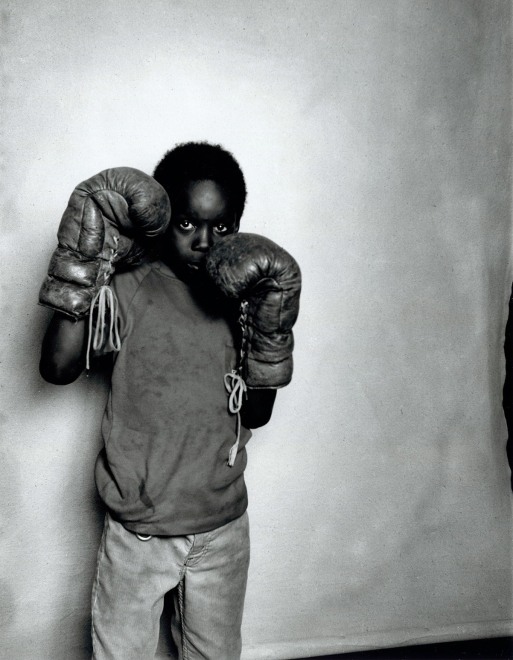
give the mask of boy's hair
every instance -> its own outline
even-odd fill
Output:
[[[242,216],[245,204],[247,192],[242,170],[232,154],[219,145],[215,145],[205,142],[189,142],[177,145],[165,154],[154,170],[153,176],[164,188],[168,194],[172,206],[190,181],[213,180],[221,187],[228,196],[235,209],[238,219]]]

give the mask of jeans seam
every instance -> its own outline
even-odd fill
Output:
[[[181,571],[180,580],[178,587],[178,601],[180,613],[180,622],[182,637],[182,648],[183,660],[189,660],[189,649],[186,624],[185,619],[184,590],[184,586],[187,568],[189,566],[193,566],[200,562],[207,552],[212,539],[212,534],[208,533],[205,540],[201,553],[197,556],[191,558],[190,555],[193,552],[197,535],[194,535],[192,544],[188,554],[186,557]]]
[[[184,580],[185,574],[180,581],[178,588],[178,600],[180,615],[180,622],[182,637],[182,648],[183,660],[189,660],[189,650],[187,640],[186,628],[185,624],[185,620],[184,595],[183,597]]]

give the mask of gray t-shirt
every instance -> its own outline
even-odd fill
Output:
[[[185,284],[163,263],[155,262],[115,276],[111,285],[119,300],[122,346],[115,358],[110,393],[102,424],[102,433],[105,445],[97,460],[95,474],[99,494],[115,518],[131,531],[155,535],[184,535],[212,530],[242,515],[247,507],[247,494],[243,474],[247,460],[245,446],[252,433],[242,426],[238,455],[232,468],[227,463],[230,448],[236,440],[236,417],[228,411],[228,396],[224,386],[224,375],[237,365],[233,334],[226,317],[226,306],[217,299]]]

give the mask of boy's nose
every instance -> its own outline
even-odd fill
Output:
[[[209,250],[212,245],[211,235],[208,228],[201,228],[197,234],[195,243],[193,247],[196,251],[200,251],[205,252]]]

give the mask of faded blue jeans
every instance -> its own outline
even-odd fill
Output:
[[[98,556],[97,571],[92,594],[92,622],[93,660],[149,660],[154,658],[158,641],[159,625],[165,594],[174,589],[174,616],[172,622],[172,635],[178,649],[180,660],[239,660],[241,651],[241,624],[249,561],[249,526],[247,512],[239,518],[211,532],[175,537],[152,537],[146,541],[129,531],[107,514]]]

